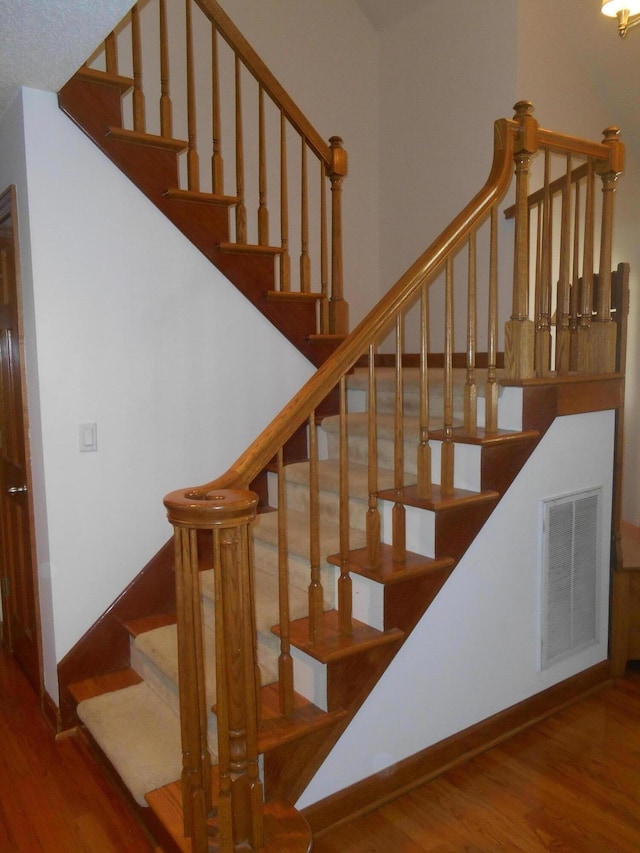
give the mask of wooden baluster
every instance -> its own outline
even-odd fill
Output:
[[[132,61],[134,85],[133,88],[133,129],[138,132],[144,133],[146,129],[145,112],[145,102],[142,81],[142,56],[141,37],[139,15],[139,7],[137,4],[131,8]]]
[[[328,252],[327,227],[326,182],[323,163],[320,161],[320,186],[319,190],[320,200],[320,279],[322,298],[320,305],[320,334],[328,334],[330,330],[329,314],[328,273]]]
[[[161,89],[160,106],[160,132],[162,137],[169,138],[173,137],[172,110],[172,105],[170,95],[170,79],[168,45],[167,15],[166,10],[166,0],[160,0],[159,7],[160,64]]]
[[[467,323],[467,341],[466,378],[464,394],[464,424],[465,432],[471,436],[475,436],[477,432],[477,388],[475,370],[477,342],[476,272],[476,234],[474,231],[469,238],[468,265]]]
[[[515,237],[513,304],[511,319],[506,323],[505,334],[505,371],[508,378],[520,379],[531,378],[534,374],[534,347],[535,331],[534,324],[529,318],[529,215],[528,204],[529,182],[529,168],[531,157],[537,150],[537,123],[533,117],[531,103],[522,101],[515,105],[516,112],[515,119],[520,125],[520,131],[515,147],[514,159],[516,166]]]
[[[580,232],[580,188],[581,184],[578,180],[575,187],[574,216],[573,257],[572,275],[570,301],[570,359],[569,368],[571,372],[576,372],[578,368],[578,330],[580,306],[580,279],[579,274]]]
[[[429,287],[425,284],[421,288],[420,309],[420,383],[419,406],[419,442],[417,454],[417,489],[419,497],[426,499],[431,497],[432,485],[432,469],[431,450],[429,442],[429,384],[428,361],[429,339]]]
[[[572,167],[571,156],[567,154],[566,178],[561,197],[562,206],[561,213],[559,274],[557,295],[556,314],[556,333],[555,366],[558,375],[565,375],[569,372],[570,356],[570,279],[569,275],[571,246],[571,177]]]
[[[214,557],[216,612],[216,629],[217,713],[219,750],[218,762],[220,791],[218,803],[219,848],[222,853],[231,853],[239,849],[258,849],[263,841],[263,800],[258,765],[255,665],[253,658],[254,640],[252,636],[254,603],[251,599],[250,526],[256,514],[257,496],[251,492],[222,490],[210,499],[219,502],[219,513],[214,524]]]
[[[591,329],[592,345],[592,371],[599,373],[610,373],[616,371],[616,325],[611,316],[611,270],[614,204],[617,180],[624,167],[624,149],[619,138],[619,129],[615,127],[605,128],[603,143],[609,146],[610,154],[607,163],[597,165],[597,169],[602,181],[602,206],[599,275],[596,302],[596,317]]]
[[[281,112],[280,178],[280,197],[281,241],[282,253],[280,259],[280,291],[289,292],[291,288],[290,283],[290,259],[288,247],[289,243],[288,194],[288,177],[286,131],[287,126],[284,112]]]
[[[534,273],[535,278],[534,283],[534,315],[536,324],[535,328],[536,334],[536,349],[538,341],[538,328],[539,318],[541,314],[541,302],[543,271],[542,255],[543,251],[543,204],[540,200],[536,206],[535,260]],[[534,357],[534,365],[537,371],[539,363],[537,348]]]
[[[107,73],[116,75],[119,73],[118,68],[117,39],[115,32],[111,32],[105,39],[105,68]]]
[[[310,260],[308,250],[309,229],[308,210],[308,187],[307,164],[307,146],[304,138],[302,138],[301,159],[301,244],[300,267],[300,291],[304,293],[310,292]]]
[[[593,306],[594,241],[594,199],[595,193],[593,163],[591,158],[588,162],[588,168],[586,182],[586,191],[584,223],[582,283],[580,297],[580,321],[578,327],[578,361],[577,368],[579,373],[586,374],[591,373],[590,345],[590,337]]]
[[[350,518],[349,503],[348,448],[346,390],[346,377],[342,376],[339,385],[339,433],[340,439],[339,454],[340,486],[339,505],[340,527],[340,575],[338,579],[338,608],[339,630],[341,634],[351,634],[353,629],[352,620],[352,582],[349,572],[349,559],[350,541],[349,530]]]
[[[341,196],[343,180],[347,173],[347,155],[342,146],[342,141],[339,137],[335,136],[330,139],[332,158],[332,163],[328,170],[328,174],[331,182],[332,202],[332,217],[331,221],[332,233],[332,260],[331,293],[329,310],[330,324],[330,332],[336,334],[347,334],[349,327],[348,304],[344,299],[343,290],[342,218],[342,205]]]
[[[235,58],[235,124],[236,170],[236,195],[238,199],[236,206],[236,243],[247,244],[247,231],[244,180],[244,153],[242,107],[241,78],[241,63],[240,58],[236,53]]]
[[[404,326],[403,315],[398,315],[396,319],[395,372],[394,432],[394,487],[396,498],[392,511],[392,558],[394,562],[403,562],[406,557],[406,511],[402,499],[402,491],[404,487],[404,405],[403,380]]]
[[[187,181],[189,190],[198,191],[200,186],[199,167],[199,159],[197,149],[197,129],[195,83],[194,57],[191,0],[185,0],[186,39],[187,103],[187,129],[188,139],[187,162]]]
[[[543,214],[541,255],[541,265],[539,307],[539,312],[536,318],[536,353],[535,358],[536,374],[541,377],[550,375],[551,331],[550,323],[551,317],[552,261],[552,201],[550,191],[550,151],[545,148],[544,183]]]
[[[212,170],[212,194],[224,195],[224,168],[222,152],[220,100],[220,78],[219,67],[218,34],[216,26],[212,24],[212,37],[211,44],[212,66]]]
[[[368,508],[366,520],[367,565],[372,568],[378,568],[380,559],[380,546],[381,524],[377,493],[378,489],[378,451],[377,428],[377,400],[375,354],[375,347],[373,343],[369,347],[367,414],[368,422]]]
[[[490,244],[489,283],[488,308],[488,351],[487,378],[485,390],[485,431],[489,433],[496,432],[498,428],[498,392],[496,363],[497,347],[498,317],[498,252],[497,233],[498,229],[497,218],[497,207],[493,206],[491,211]]]
[[[445,284],[445,334],[444,357],[444,437],[441,449],[441,495],[446,496],[452,494],[454,489],[454,455],[453,432],[453,274],[453,259],[449,256],[446,261]]]
[[[197,535],[197,530],[181,527],[177,522],[174,526],[174,552],[176,587],[176,602],[180,688],[179,695],[183,762],[182,777],[182,789],[184,834],[191,839],[194,852],[203,853],[207,850],[206,820],[211,810],[211,793],[210,760],[207,745],[207,714],[205,690],[204,654],[201,613]]]
[[[278,478],[278,573],[279,609],[280,653],[278,662],[280,709],[283,716],[290,717],[293,713],[293,662],[290,651],[289,573],[288,558],[287,501],[283,449],[279,449],[277,460]]]
[[[264,246],[269,246],[269,215],[267,203],[267,183],[266,150],[265,115],[264,100],[264,91],[262,86],[259,86],[259,197],[258,220],[258,244]]]
[[[312,412],[309,419],[309,480],[310,502],[309,507],[310,529],[310,574],[311,578],[308,592],[309,602],[309,615],[310,639],[314,642],[320,641],[324,635],[323,627],[324,599],[320,566],[320,529],[318,451],[317,430],[315,412]]]

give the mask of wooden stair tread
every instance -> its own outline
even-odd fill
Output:
[[[265,246],[257,244],[246,244],[226,242],[217,243],[217,247],[221,252],[230,253],[240,253],[277,256],[283,253],[282,247],[269,246]]]
[[[134,638],[142,634],[160,627],[175,624],[177,620],[176,612],[165,614],[155,614],[151,616],[142,617],[137,619],[129,620],[123,624],[128,633]]]
[[[494,432],[488,432],[482,428],[477,429],[475,435],[466,434],[464,427],[454,427],[452,436],[454,443],[475,445],[483,447],[498,445],[523,443],[538,440],[541,432],[532,429],[520,431],[506,430],[498,430]],[[429,438],[442,441],[445,439],[445,430],[429,430]]]
[[[346,717],[347,711],[338,711],[328,712],[324,711],[299,694],[294,693],[294,716],[288,719],[280,714],[279,687],[278,681],[261,688],[261,711],[262,715],[258,732],[258,746],[259,752],[263,753],[283,744],[294,740],[305,735],[332,725]]]
[[[270,290],[265,293],[267,300],[276,301],[305,302],[315,302],[323,299],[323,293],[313,292],[287,291]]]
[[[459,508],[492,502],[496,502],[500,496],[498,492],[491,490],[476,492],[455,488],[450,494],[442,495],[440,484],[431,484],[431,497],[423,498],[418,495],[417,486],[413,485],[405,486],[402,490],[389,489],[378,492],[378,497],[382,499],[401,503],[423,509],[439,512],[454,508]]]
[[[189,146],[187,141],[170,138],[138,131],[129,130],[117,127],[110,127],[107,132],[107,137],[113,140],[148,146],[165,150],[174,151],[178,153],[184,150]]]
[[[69,685],[68,690],[76,703],[110,692],[141,683],[143,679],[132,668],[126,668],[87,679]]]
[[[396,628],[383,632],[354,619],[352,633],[348,635],[340,633],[338,625],[338,613],[334,610],[323,613],[323,638],[314,642],[310,637],[308,616],[290,623],[289,637],[291,644],[322,663],[327,663],[345,658],[369,649],[403,641],[404,633]],[[279,625],[271,629],[276,635],[280,635]]]
[[[260,848],[261,853],[308,853],[311,849],[311,831],[307,822],[300,812],[282,801],[272,800],[264,803],[263,844]],[[193,853],[190,839],[184,838],[183,830],[182,785],[180,779],[145,795],[150,807],[181,853]],[[218,796],[219,782],[217,767],[212,767],[212,785],[214,804]],[[209,818],[209,833],[212,840],[216,838],[218,831],[216,818]]]
[[[448,557],[432,558],[406,551],[404,561],[393,561],[392,546],[381,542],[380,547],[380,563],[378,567],[374,568],[369,565],[367,547],[350,551],[347,565],[350,572],[363,576],[383,584],[391,584],[426,574],[443,571],[450,571],[455,565],[455,559]],[[329,563],[340,566],[341,562],[339,553],[327,557]]]
[[[124,94],[135,85],[133,78],[84,66],[75,73],[77,77],[91,83],[113,87],[119,90],[121,94]]]
[[[163,195],[167,198],[191,202],[207,204],[217,204],[229,207],[236,205],[238,202],[238,198],[234,196],[228,196],[192,190],[174,188],[166,191]]]

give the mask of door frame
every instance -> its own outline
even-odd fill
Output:
[[[42,699],[44,692],[42,636],[36,553],[35,520],[33,503],[30,440],[24,335],[22,288],[18,218],[17,188],[12,183],[0,193],[0,223],[7,218],[11,218],[11,234],[15,263],[15,278],[18,333],[18,343],[20,358],[20,379],[22,418],[22,440],[24,447],[25,471],[25,480],[27,487],[27,506],[31,561],[28,580],[32,585],[34,597],[37,665],[38,685],[33,685]],[[4,615],[7,611],[5,597],[5,589],[3,584],[0,589],[2,601],[2,634],[0,642],[3,647],[9,647],[8,622]],[[4,564],[5,554],[0,539],[0,574],[6,578],[7,574]],[[4,496],[5,485],[2,481],[2,466],[0,466],[0,487]],[[4,406],[5,402],[0,392],[0,406]]]

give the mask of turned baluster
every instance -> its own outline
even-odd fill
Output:
[[[404,320],[402,314],[396,317],[395,376],[394,425],[394,489],[396,498],[392,511],[392,559],[397,562],[403,562],[406,557],[406,511],[402,499],[402,491],[404,487],[404,396],[403,373],[404,335]]]
[[[269,215],[267,203],[267,177],[266,154],[265,112],[264,101],[264,91],[262,86],[259,86],[259,194],[258,221],[258,244],[264,246],[269,246]]]
[[[310,261],[308,249],[309,231],[308,198],[307,150],[306,142],[303,136],[301,143],[301,206],[300,210],[301,224],[301,243],[300,266],[300,291],[304,293],[310,292]]]
[[[516,178],[514,276],[512,315],[505,328],[505,371],[509,378],[520,379],[531,378],[534,374],[534,344],[535,332],[534,323],[529,318],[529,210],[528,205],[529,183],[529,170],[531,157],[537,150],[537,123],[532,115],[533,107],[529,102],[522,101],[515,105],[515,121],[521,126],[514,147],[515,174]]]
[[[431,497],[432,477],[432,469],[431,450],[429,442],[429,383],[428,360],[429,338],[429,288],[426,284],[421,287],[420,306],[420,379],[419,402],[419,443],[417,451],[417,489],[419,497],[426,499]]]
[[[452,494],[454,489],[454,455],[453,432],[453,273],[453,259],[449,256],[446,261],[445,280],[445,323],[443,392],[444,396],[444,436],[441,448],[441,495],[446,496]]]
[[[146,128],[145,111],[145,102],[142,84],[142,57],[141,36],[139,14],[139,6],[136,4],[131,10],[132,63],[134,84],[133,89],[133,129],[138,132],[144,133]]]
[[[187,178],[189,190],[198,191],[200,186],[199,167],[199,159],[197,149],[197,131],[195,81],[194,56],[191,0],[185,0],[186,43],[187,105],[187,136],[188,140],[187,159]]]
[[[488,297],[488,352],[487,377],[485,391],[485,431],[489,433],[498,431],[498,393],[496,361],[497,353],[498,313],[498,280],[497,267],[498,263],[497,220],[497,207],[493,206],[491,211],[490,232],[489,292]]]
[[[317,642],[323,638],[323,627],[324,597],[321,579],[320,561],[321,557],[320,548],[320,526],[318,448],[316,418],[313,411],[309,419],[309,496],[310,544],[310,583],[308,592],[310,640]]]
[[[599,163],[596,169],[602,180],[602,201],[600,255],[595,321],[592,325],[592,367],[594,372],[607,373],[616,371],[616,325],[611,316],[611,270],[614,204],[617,180],[624,167],[624,147],[620,141],[618,128],[610,127],[605,129],[603,143],[609,147],[609,159],[604,163]]]
[[[378,488],[378,452],[377,429],[377,399],[375,353],[375,347],[372,343],[369,348],[367,411],[368,429],[368,506],[366,522],[367,563],[372,568],[378,568],[380,557],[381,522],[377,496]]]
[[[569,275],[570,265],[571,239],[571,176],[572,170],[571,157],[567,154],[567,161],[565,179],[561,197],[560,256],[556,308],[556,335],[555,368],[559,376],[569,373],[570,355],[570,279]]]
[[[284,112],[281,112],[280,155],[280,211],[281,243],[282,251],[280,259],[280,291],[289,292],[291,288],[290,283],[290,258],[288,249],[289,239],[288,194],[287,150],[286,135],[287,125]]]
[[[235,58],[235,123],[236,195],[238,200],[236,204],[236,243],[245,245],[247,241],[247,229],[245,199],[244,170],[244,152],[241,83],[241,64],[240,57],[236,53]]]
[[[329,317],[328,254],[327,225],[326,183],[323,163],[320,161],[320,186],[319,190],[320,202],[320,280],[322,299],[320,305],[320,333],[323,334],[329,333],[330,327]]]
[[[212,24],[211,34],[212,76],[212,84],[211,88],[212,98],[212,194],[224,194],[224,168],[222,152],[220,102],[220,83],[218,41],[218,32],[216,26]]]
[[[586,181],[586,191],[584,223],[582,283],[580,293],[580,321],[578,326],[577,345],[577,368],[579,373],[586,374],[591,372],[590,342],[591,336],[591,325],[593,306],[594,243],[594,200],[595,194],[593,162],[589,159]]]
[[[280,653],[278,661],[280,710],[283,716],[290,717],[293,713],[293,662],[290,651],[290,624],[289,591],[287,503],[283,449],[279,449],[277,458],[278,492],[278,588],[279,610]]]
[[[476,235],[475,231],[469,236],[468,257],[467,317],[466,379],[464,393],[464,424],[465,432],[472,437],[477,434],[477,389],[475,369],[476,365],[477,333],[476,267]]]
[[[343,290],[342,216],[342,182],[347,173],[347,154],[342,147],[342,141],[339,136],[330,137],[332,160],[328,173],[331,183],[332,200],[331,239],[332,249],[330,315],[330,332],[334,334],[346,334],[349,328],[348,305],[344,299]]]
[[[349,454],[348,447],[346,389],[346,376],[340,378],[339,389],[339,490],[340,546],[340,575],[338,579],[338,617],[340,634],[351,634],[353,629],[352,620],[352,582],[349,571],[349,556],[350,544],[349,527],[350,523],[349,494],[348,460]]]
[[[168,46],[167,14],[166,9],[166,0],[160,0],[159,7],[160,65],[161,90],[160,105],[160,132],[163,137],[171,138],[173,134],[172,123],[172,105],[170,95],[170,80]]]
[[[104,41],[105,51],[105,68],[107,73],[117,75],[118,73],[118,64],[117,41],[115,32],[111,32]]]
[[[550,188],[550,150],[545,149],[544,179],[542,215],[539,292],[537,296],[538,309],[536,319],[536,346],[535,359],[536,375],[541,376],[548,376],[550,372],[551,340],[551,325],[552,253],[552,202]]]
[[[580,262],[579,258],[580,250],[580,190],[581,182],[577,180],[575,190],[573,241],[573,259],[570,298],[570,353],[569,370],[575,373],[578,369],[578,331],[580,304],[580,281],[579,268]]]

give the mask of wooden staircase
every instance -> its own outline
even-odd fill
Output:
[[[182,775],[155,790],[134,794],[145,819],[167,850],[271,850],[285,853],[311,849],[311,830],[293,806],[420,620],[557,416],[622,407],[623,312],[615,313],[615,283],[625,280],[625,268],[610,273],[614,183],[622,169],[622,147],[613,128],[599,144],[540,129],[527,102],[517,104],[514,118],[494,123],[495,157],[487,183],[349,336],[342,286],[340,193],[347,162],[338,137],[323,144],[214,0],[186,3],[187,133],[175,140],[167,100],[167,3],[158,0],[163,83],[157,134],[146,131],[138,7],[128,17],[133,43],[131,74],[120,74],[114,34],[105,42],[104,67],[83,67],[60,92],[61,107],[216,267],[320,369],[226,473],[205,485],[172,492],[164,501],[176,540],[165,547],[59,666],[61,714],[67,724],[84,719],[90,736],[117,774],[117,764],[86,712],[92,701],[142,684],[142,649],[158,631],[175,654],[153,693],[170,695],[182,743]],[[191,11],[197,8],[233,53],[235,72],[235,191],[224,192],[219,121],[214,108],[211,185],[203,192],[196,140]],[[303,141],[298,179],[300,250],[296,289],[291,285],[286,132],[280,137],[280,241],[269,243],[263,127],[265,93]],[[247,237],[240,99],[242,67],[257,80],[260,108],[257,126],[259,204],[253,244]],[[498,211],[515,167],[516,203],[506,214],[514,218],[513,302],[510,315],[498,315]],[[308,151],[319,160],[323,182],[331,185],[331,237],[327,237],[324,188],[313,220],[319,233],[317,259],[310,257]],[[600,268],[594,273],[595,175],[602,179]],[[544,155],[543,188],[531,194],[528,165],[538,150]],[[486,290],[486,335],[477,334],[480,280]],[[453,265],[462,259],[467,293],[460,306]],[[559,269],[554,271],[552,220],[560,222]],[[430,293],[440,289],[444,311],[434,320]],[[479,274],[477,244],[486,240],[488,267]],[[218,71],[214,61],[212,90],[218,103]],[[434,324],[442,338],[435,353],[431,340]],[[497,353],[504,321],[505,356]],[[466,318],[462,335],[453,316]]]

